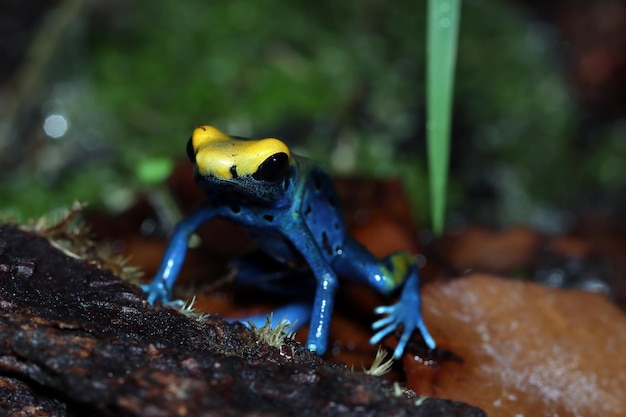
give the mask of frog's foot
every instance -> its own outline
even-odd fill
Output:
[[[375,314],[387,314],[389,315],[373,323],[371,328],[378,330],[370,340],[370,344],[374,345],[378,343],[386,336],[394,331],[398,326],[402,325],[403,329],[394,353],[394,359],[400,359],[409,340],[414,330],[418,329],[427,345],[430,349],[434,349],[436,344],[425,325],[419,309],[419,299],[416,304],[408,304],[401,301],[396,304],[391,306],[380,306],[375,309]]]
[[[414,330],[418,329],[429,349],[436,349],[436,343],[428,331],[421,315],[421,300],[418,282],[417,264],[411,265],[402,288],[400,299],[395,305],[389,306],[380,306],[375,309],[375,314],[387,314],[387,316],[373,323],[372,328],[378,330],[370,340],[370,344],[377,344],[386,336],[394,331],[397,327],[402,326],[402,333],[399,339],[398,344],[394,352],[394,358],[399,359],[402,355],[407,344]]]
[[[153,282],[150,284],[146,284],[139,286],[143,291],[147,293],[147,300],[150,305],[155,305],[155,303],[159,302],[164,305],[182,308],[186,303],[182,300],[171,300],[170,296],[169,291],[166,290],[165,286],[160,283]]]
[[[259,329],[268,324],[268,318],[270,321],[271,329],[286,322],[289,323],[289,330],[294,332],[310,321],[311,309],[310,303],[302,302],[297,303],[289,304],[282,307],[269,314],[262,314],[241,318],[233,319],[229,319],[229,321],[239,321],[250,328],[252,324]]]

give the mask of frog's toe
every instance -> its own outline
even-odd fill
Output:
[[[388,314],[387,316],[380,319],[374,322],[371,326],[373,330],[378,330],[370,339],[370,344],[377,344],[385,337],[389,334],[393,332],[398,325],[399,324],[397,314],[397,305],[392,306],[379,306],[373,311],[377,314]]]
[[[437,347],[436,343],[434,339],[430,334],[426,326],[421,317],[420,316],[418,323],[417,322],[417,327],[422,337],[429,349],[433,350]]]
[[[153,291],[151,290],[150,286],[142,286],[142,288],[147,294],[147,301],[150,305],[154,305],[159,301],[163,302],[164,301],[164,297],[159,292]]]
[[[408,332],[405,330],[400,338],[396,347],[394,351],[394,355],[393,355],[396,360],[401,358],[403,354],[407,344],[411,337],[412,331],[408,331]]]
[[[394,322],[394,317],[392,316],[388,316],[375,321],[371,326],[373,330],[377,330],[382,328]]]
[[[152,283],[139,286],[147,295],[147,300],[150,305],[154,305],[158,302],[164,305],[172,306],[177,307],[182,307],[185,303],[181,300],[171,300],[168,293],[165,289],[163,285]]]
[[[381,340],[394,331],[396,327],[395,325],[390,325],[382,329],[377,332],[370,338],[369,343],[372,345],[378,344]]]
[[[391,306],[380,306],[375,309],[375,314],[388,314],[387,316],[380,319],[372,324],[373,330],[378,330],[370,340],[370,344],[376,344],[400,326],[402,326],[402,333],[400,337],[393,356],[397,359],[401,357],[413,333],[416,329],[420,332],[426,344],[430,349],[434,349],[436,345],[434,340],[427,329],[419,311],[414,309],[404,307],[404,304],[399,303]]]
[[[395,311],[396,307],[397,306],[379,306],[374,309],[374,313],[377,314],[391,314]]]
[[[166,302],[163,302],[164,305],[178,308],[179,309],[184,307],[187,303],[186,301],[179,299],[175,300],[170,300]]]

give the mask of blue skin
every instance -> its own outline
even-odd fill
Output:
[[[429,348],[433,350],[436,346],[422,319],[417,265],[411,256],[404,252],[397,252],[379,260],[348,234],[335,190],[328,175],[307,159],[291,155],[285,175],[271,181],[260,180],[248,175],[226,181],[212,176],[199,174],[196,165],[195,178],[198,186],[206,192],[207,202],[177,225],[158,271],[152,283],[141,287],[148,293],[148,302],[176,303],[171,300],[172,289],[178,276],[186,254],[189,240],[196,228],[205,222],[216,217],[228,219],[245,227],[261,250],[281,263],[307,263],[315,279],[314,302],[300,300],[276,310],[273,324],[285,317],[296,326],[311,322],[306,347],[322,356],[327,348],[338,275],[369,285],[383,294],[388,294],[401,287],[400,298],[396,305],[376,307],[375,313],[387,315],[372,324],[372,328],[377,331],[370,340],[370,344],[376,344],[401,325],[403,329],[393,357],[400,358],[414,330],[418,330]],[[263,281],[253,266],[235,278],[240,282]],[[262,326],[266,317],[254,317],[253,322]],[[307,280],[310,274],[294,275]]]

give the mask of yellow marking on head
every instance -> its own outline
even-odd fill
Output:
[[[212,126],[199,126],[194,131],[192,137],[192,143],[196,158],[196,165],[199,173],[205,175],[212,175],[221,179],[233,179],[232,166],[236,167],[236,172],[238,176],[250,175],[254,174],[262,163],[269,157],[277,153],[284,152],[290,159],[290,152],[287,146],[280,140],[273,138],[268,138],[256,140],[250,140],[233,137],[220,131]]]

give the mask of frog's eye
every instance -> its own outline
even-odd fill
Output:
[[[196,160],[195,149],[194,151],[193,144],[193,137],[191,137],[188,142],[187,145],[186,149],[187,155],[189,158],[191,162],[195,164]]]
[[[276,182],[286,177],[289,169],[289,158],[287,154],[283,152],[279,152],[269,157],[261,163],[257,170],[252,177],[258,180],[270,182]]]

